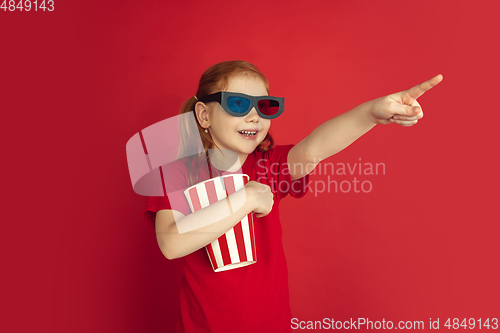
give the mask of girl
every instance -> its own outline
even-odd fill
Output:
[[[308,175],[320,161],[339,152],[376,125],[394,123],[404,126],[411,126],[424,116],[416,99],[443,79],[441,74],[408,90],[367,102],[318,126],[311,134],[295,145],[274,146],[269,130],[272,120],[283,112],[283,98],[252,98],[256,96],[269,96],[269,85],[265,76],[252,64],[241,61],[227,61],[211,67],[202,75],[196,95],[186,102],[180,113],[195,112],[197,124],[205,150],[216,149],[236,152],[241,173],[249,175],[251,181],[241,190],[229,196],[230,213],[221,215],[222,207],[228,205],[225,199],[191,214],[186,203],[173,209],[167,197],[150,197],[144,215],[145,220],[155,228],[159,247],[168,259],[184,257],[184,271],[180,299],[180,317],[177,327],[179,332],[291,332],[291,314],[289,301],[287,269],[283,246],[278,202],[288,194],[298,199],[307,193]],[[259,259],[256,264],[219,273],[213,271],[204,247],[229,230],[250,212],[255,214],[255,240]],[[196,162],[190,161],[186,167],[172,171],[185,188],[196,182]],[[178,223],[189,225],[198,223],[211,217],[214,222],[189,232],[178,233]]]

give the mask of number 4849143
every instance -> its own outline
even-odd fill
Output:
[[[457,318],[448,318],[444,326],[450,329],[461,329],[459,328],[468,329],[476,329],[474,328],[483,329],[498,329],[498,318],[492,318],[480,319],[476,320],[473,318],[464,319],[461,321]]]
[[[54,11],[54,0],[49,0],[45,1],[45,0],[40,1],[38,0],[34,1],[26,0],[21,0],[16,4],[16,0],[4,0],[0,8],[6,11],[32,11],[30,10],[39,11]]]

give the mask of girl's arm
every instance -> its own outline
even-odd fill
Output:
[[[249,213],[252,212],[256,213],[256,217],[261,217],[266,215],[271,211],[273,204],[273,194],[268,186],[251,180],[244,188],[232,194],[228,197],[229,203],[225,200],[219,201],[195,212],[185,216],[180,212],[172,210],[161,210],[156,213],[156,234],[158,243],[161,251],[167,259],[172,259],[182,257],[191,253],[203,247],[212,242],[233,227]],[[199,226],[195,230],[179,234],[177,224],[186,224],[190,226]]]
[[[443,80],[442,74],[437,76],[408,90],[393,94],[364,103],[351,110],[329,120],[320,125],[309,135],[290,150],[287,159],[290,169],[292,180],[300,178],[311,172],[320,161],[341,151],[376,125],[381,124],[396,123],[403,126],[411,126],[417,123],[423,116],[422,110],[416,99]]]

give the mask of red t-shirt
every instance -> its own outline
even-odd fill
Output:
[[[184,257],[184,275],[182,281],[180,300],[180,318],[177,329],[181,332],[263,332],[291,332],[291,314],[289,298],[287,266],[282,241],[282,231],[279,216],[279,201],[289,194],[293,197],[300,198],[307,192],[308,176],[292,181],[288,171],[287,156],[293,145],[277,146],[265,152],[254,152],[248,156],[242,168],[243,173],[249,175],[250,179],[270,186],[274,194],[274,205],[271,212],[266,217],[254,218],[255,237],[257,256],[257,263],[248,266],[221,272],[213,272],[205,247]],[[170,209],[170,204],[166,197],[150,197],[143,215],[145,222],[154,228],[155,215],[158,210]],[[183,179],[187,183],[187,169],[178,179]]]

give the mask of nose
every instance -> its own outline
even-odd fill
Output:
[[[248,122],[258,122],[260,121],[260,117],[255,108],[254,106],[251,111],[245,116],[245,121]]]

